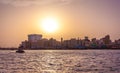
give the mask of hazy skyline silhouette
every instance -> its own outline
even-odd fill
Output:
[[[43,34],[45,38],[50,38],[52,37],[58,40],[62,37],[65,39],[68,39],[73,37],[78,38],[76,37],[84,38],[84,36],[89,36],[90,38],[97,37],[95,38],[100,38],[107,34],[111,35],[111,39],[113,40],[118,39],[120,38],[120,28],[119,30],[120,24],[120,0],[0,0],[0,43],[0,47],[14,47],[18,46],[21,41],[26,39],[28,34],[35,33],[39,34]],[[53,33],[48,33],[44,31],[41,29],[39,21],[48,16],[55,18],[58,20],[60,25],[58,30]]]

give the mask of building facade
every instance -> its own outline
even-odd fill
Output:
[[[31,42],[36,42],[42,39],[42,35],[40,34],[32,34],[28,35],[28,41]]]

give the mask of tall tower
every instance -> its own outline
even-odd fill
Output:
[[[63,38],[61,36],[61,48],[63,48]]]
[[[61,43],[63,43],[63,38],[61,36]]]

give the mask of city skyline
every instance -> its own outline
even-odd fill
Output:
[[[80,38],[84,38],[84,36],[88,36],[90,39],[95,37],[99,39],[100,38],[101,38],[105,35],[109,34],[111,37],[112,41],[114,40],[118,40],[120,37],[120,28],[119,30],[120,24],[120,0],[21,0],[0,0],[0,24],[0,47],[17,47],[21,41],[27,39],[26,35],[34,33],[41,34],[43,34],[45,38],[50,38],[52,37],[58,40],[62,37],[65,39],[75,38],[79,37]],[[43,20],[47,18],[47,17],[54,18],[57,22],[59,24],[58,29],[53,32],[48,32],[43,30],[41,26],[41,20]],[[47,20],[43,21],[46,22],[50,22]]]
[[[30,34],[29,33],[28,38],[27,40],[23,40],[20,44],[18,48],[21,49],[21,48],[32,50],[30,49],[36,50],[45,49],[43,50],[48,49],[53,49],[60,50],[65,49],[63,50],[68,49],[68,50],[71,49],[119,49],[120,47],[120,39],[116,40],[113,42],[111,40],[110,35],[106,35],[103,37],[99,39],[97,38],[88,39],[90,38],[87,36],[84,37],[84,39],[78,38],[80,37],[76,38],[64,39],[62,36],[60,41],[53,38],[47,39],[49,38],[43,38],[43,35],[41,34]]]

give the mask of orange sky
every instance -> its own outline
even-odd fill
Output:
[[[120,1],[118,0],[32,0],[34,1],[28,0],[20,1],[22,0],[13,0],[15,1],[9,0],[1,0],[0,3],[0,39],[0,46],[3,47],[17,47],[20,43],[22,41],[27,39],[27,35],[30,34],[34,33],[37,34],[43,34],[43,37],[46,38],[50,38],[52,37],[58,40],[60,40],[61,37],[64,37],[64,39],[77,38],[77,37],[84,38],[84,36],[88,36],[91,38],[95,37],[98,38],[104,37],[106,34],[110,34],[111,35],[111,39],[114,40],[120,38],[120,28],[119,30],[120,24]],[[51,16],[56,18],[59,22],[60,25],[59,30],[53,33],[48,33],[42,30],[41,29],[40,25],[38,22],[47,16]]]

